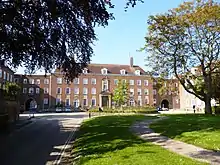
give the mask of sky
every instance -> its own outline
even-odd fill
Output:
[[[98,41],[95,42],[93,47],[94,51],[94,55],[91,59],[91,63],[112,64],[129,64],[129,55],[134,58],[134,64],[140,66],[147,71],[148,66],[145,66],[146,52],[138,52],[139,49],[144,46],[145,42],[144,38],[147,32],[147,21],[149,16],[152,15],[163,13],[171,9],[176,7],[185,0],[144,0],[144,3],[139,3],[133,8],[130,7],[127,12],[124,11],[124,7],[127,0],[112,0],[113,4],[115,4],[115,8],[109,11],[114,13],[115,20],[109,21],[109,25],[106,27],[96,27],[95,31],[97,35]],[[17,73],[22,74],[24,73],[24,68],[20,67],[17,69]],[[45,72],[43,72],[39,71],[35,74],[41,74]]]

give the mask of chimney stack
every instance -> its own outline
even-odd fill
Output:
[[[130,57],[130,66],[133,67],[133,57]]]

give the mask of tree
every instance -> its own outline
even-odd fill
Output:
[[[21,88],[18,84],[10,82],[6,82],[5,87],[4,91],[3,89],[5,99],[8,100],[17,100],[20,94],[20,90]]]
[[[165,73],[168,75],[174,75],[179,81],[186,91],[194,95],[201,100],[205,102],[205,113],[211,113],[211,99],[213,96],[213,91],[212,76],[218,67],[218,63],[220,56],[220,3],[209,0],[197,0],[192,2],[186,2],[164,14],[159,14],[154,16],[150,16],[148,23],[149,24],[147,37],[145,37],[146,43],[143,49],[151,53],[147,58],[147,63],[159,73]],[[204,85],[204,90],[200,90],[195,83],[199,79],[203,80],[199,82]],[[191,69],[196,69],[195,74]]]
[[[116,88],[114,89],[113,100],[116,104],[117,106],[121,106],[122,108],[122,105],[126,104],[128,102],[129,98],[128,83],[124,82],[126,81],[119,80]]]
[[[96,25],[107,26],[109,20],[114,19],[113,14],[107,11],[108,7],[113,8],[114,6],[111,2],[111,0],[69,0],[65,1],[59,0],[17,0],[13,1],[5,0],[0,2],[0,60],[6,60],[7,63],[15,68],[22,65],[27,68],[27,72],[32,73],[39,69],[44,68],[45,73],[50,72],[55,67],[60,68],[65,74],[66,78],[72,80],[80,74],[90,61],[90,59],[93,54],[93,50],[91,46],[96,39],[94,28]],[[140,0],[127,0],[125,8],[126,9],[130,6],[134,7],[137,1],[142,1]]]

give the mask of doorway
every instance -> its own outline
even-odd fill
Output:
[[[102,106],[104,107],[108,107],[109,105],[109,100],[108,96],[102,96]]]
[[[30,98],[26,101],[25,106],[25,111],[29,111],[30,110],[30,106],[32,101],[36,101],[32,98]]]
[[[164,99],[165,100],[162,100],[161,104],[161,108],[169,109],[169,104],[168,100]]]

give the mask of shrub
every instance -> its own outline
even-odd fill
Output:
[[[213,106],[212,109],[212,113],[216,114],[220,114],[220,106]]]

